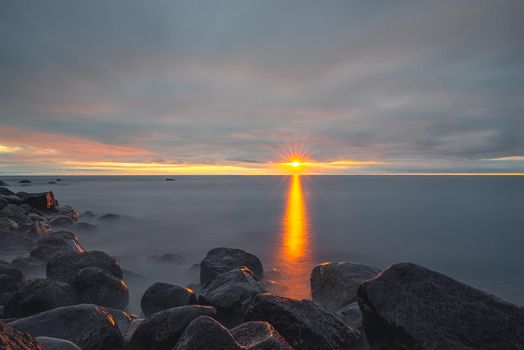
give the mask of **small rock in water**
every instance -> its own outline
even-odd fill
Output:
[[[60,182],[63,180],[61,178],[57,178],[56,180],[55,178],[55,181]]]
[[[49,181],[48,184],[58,184],[54,181]]]
[[[155,255],[148,258],[148,262],[164,264],[169,265],[180,265],[185,263],[186,259],[183,257],[179,255],[168,253],[166,253],[161,256],[157,256]]]
[[[79,218],[94,218],[95,216],[96,215],[92,212],[90,211],[86,211],[81,214],[80,214]]]
[[[4,350],[47,350],[30,335],[24,332],[14,329],[10,326],[0,321],[0,349]]]
[[[114,214],[111,213],[103,215],[97,219],[99,220],[97,221],[109,223],[113,222],[117,222],[121,220],[121,218],[118,214]]]
[[[230,332],[221,324],[209,316],[201,316],[194,319],[185,329],[173,350],[213,349],[228,350],[241,350]]]
[[[193,304],[196,304],[196,296],[190,289],[179,286],[161,282],[157,282],[150,286],[144,293],[141,300],[141,307],[143,314],[147,317],[149,317],[155,313],[164,310],[175,307]]]
[[[24,179],[22,180],[20,180],[19,183],[22,184],[30,184],[31,182],[30,180]]]
[[[165,181],[175,181],[175,179],[173,178],[166,178]]]
[[[109,307],[119,309],[125,309],[129,302],[129,292],[127,284],[121,279],[114,276],[106,270],[96,267],[88,267],[80,270],[73,281],[73,285],[77,291],[80,297],[80,302],[85,303]]]
[[[246,266],[252,271],[258,280],[262,280],[263,276],[263,267],[257,256],[239,249],[223,248],[216,248],[209,251],[201,263],[200,278],[200,282],[202,286],[211,281],[219,275],[225,272],[227,272],[239,267]]]
[[[75,344],[69,341],[62,339],[55,338],[51,337],[41,336],[42,337],[37,337],[35,338],[38,342],[44,346],[45,350],[82,350]]]
[[[243,349],[258,350],[294,350],[281,335],[269,323],[260,321],[250,321],[242,324],[230,330],[236,342],[241,345]]]

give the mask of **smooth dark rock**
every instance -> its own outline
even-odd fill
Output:
[[[41,210],[45,210],[50,209],[55,207],[55,199],[54,194],[51,190],[47,192],[37,193],[32,193],[20,192],[16,194],[22,201],[24,203],[28,204],[32,207]]]
[[[221,248],[216,248],[209,251],[201,263],[200,278],[200,284],[203,286],[221,274],[242,266],[248,267],[254,274],[258,280],[262,280],[263,276],[263,267],[257,256],[239,249]]]
[[[10,326],[5,323],[0,321],[0,349],[5,350],[47,350],[30,335],[24,332],[14,329]]]
[[[196,304],[196,296],[190,289],[179,286],[166,283],[158,282],[150,286],[144,293],[141,300],[141,308],[144,316],[148,317],[157,312],[171,308],[185,305]]]
[[[373,278],[382,271],[377,268],[362,264],[357,264],[349,262],[339,262],[337,263],[325,263],[318,265],[312,270],[310,279],[311,287],[312,299],[330,311],[336,311],[356,301],[357,301],[357,289],[363,281]]]
[[[269,323],[261,321],[250,321],[242,324],[230,330],[236,342],[244,348],[242,349],[257,350],[294,350],[281,335]]]
[[[126,344],[130,344],[131,339],[134,333],[139,326],[145,319],[144,318],[140,318],[131,321],[125,333],[124,334],[124,340]],[[125,347],[128,348],[129,348],[129,346]]]
[[[12,266],[21,270],[25,272],[26,274],[31,273],[38,273],[45,272],[46,265],[45,261],[38,258],[33,257],[29,256],[22,256],[16,258],[12,260],[11,264]]]
[[[56,217],[65,217],[70,218],[73,223],[76,223],[78,220],[78,213],[75,209],[68,205],[64,205],[66,206],[55,206],[54,208],[47,212],[48,215],[50,220]],[[64,223],[66,223],[65,220]]]
[[[75,223],[75,222],[71,217],[67,216],[57,216],[49,220],[49,224],[54,228],[71,228]]]
[[[115,276],[115,277],[122,278],[122,269],[116,260],[105,253],[100,251],[90,251],[83,253],[69,253],[60,255],[48,263],[46,270],[46,273],[48,278],[62,281],[72,283],[78,272],[82,269],[88,267],[98,267],[106,270]]]
[[[20,180],[19,183],[22,184],[30,184],[31,182],[30,180],[24,179],[22,180]]]
[[[128,313],[124,311],[112,308],[106,307],[106,310],[111,314],[117,325],[122,335],[126,334],[129,327],[132,322],[138,318],[135,315]]]
[[[150,262],[169,265],[180,265],[185,263],[186,259],[183,257],[179,255],[168,253],[167,253],[160,256],[152,256],[147,260]]]
[[[360,331],[363,327],[362,318],[362,313],[358,304],[358,302],[354,302],[335,312],[336,315],[347,325]]]
[[[185,329],[173,350],[188,350],[203,349],[226,350],[242,350],[233,337],[225,327],[209,316],[200,316],[193,320]]]
[[[156,313],[139,324],[130,339],[129,348],[132,350],[170,350],[175,346],[186,327],[196,318],[200,316],[206,316],[215,317],[216,313],[215,309],[211,307],[196,305],[188,305],[169,309]]]
[[[20,206],[13,204],[8,204],[1,210],[0,211],[0,217],[2,217],[10,219],[16,222],[17,224],[21,225],[26,224],[31,225],[33,222],[29,216],[27,214],[26,210],[22,209]]]
[[[45,236],[37,242],[35,248],[29,253],[33,257],[38,258],[48,262],[60,255],[70,253],[81,253],[85,251],[78,240],[78,238],[74,233],[66,231],[60,231],[51,233]]]
[[[358,291],[359,304],[363,314],[363,321],[366,334],[372,346],[389,349],[524,349],[524,309],[441,274],[418,265],[406,263],[392,265],[376,278],[363,283]]]
[[[245,314],[245,320],[260,321],[265,321],[270,323],[286,340],[293,348],[306,350],[313,349],[348,349],[359,342],[360,334],[358,331],[347,326],[336,316],[312,301],[304,299],[297,300],[280,297],[267,293],[263,293],[256,296]]]
[[[165,181],[175,181],[175,179],[173,178],[166,178]]]
[[[60,182],[64,181],[60,178],[56,178],[55,181]]]
[[[105,308],[88,304],[77,305],[61,307],[24,318],[13,321],[8,324],[14,328],[27,332],[35,336],[45,336],[68,340],[74,343],[84,350],[97,350],[104,349],[119,350],[123,349],[123,338],[113,318]]]
[[[44,346],[45,350],[82,350],[75,344],[69,341],[62,339],[55,338],[51,337],[42,336],[40,337],[36,337],[36,339],[40,344]]]
[[[22,270],[12,267],[4,267],[0,266],[0,293],[13,292],[20,288],[24,284],[25,280],[25,274]]]
[[[117,222],[121,220],[121,219],[120,215],[111,213],[100,216],[97,221],[110,223],[113,222]]]
[[[78,295],[71,285],[62,282],[44,279],[34,279],[28,281],[16,291],[5,306],[4,314],[8,317],[24,317],[32,315],[58,307],[63,306],[72,305],[78,303]]]
[[[96,267],[88,267],[80,270],[76,276],[72,284],[77,291],[80,298],[80,302],[89,304],[93,304],[103,306],[119,309],[123,309],[129,304],[129,292],[127,284],[121,279],[116,277],[106,270]]]

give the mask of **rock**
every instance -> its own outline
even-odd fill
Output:
[[[30,252],[30,256],[49,262],[60,255],[68,253],[82,253],[86,251],[81,245],[77,237],[74,233],[66,231],[57,231],[59,232],[54,232],[47,235],[36,243],[36,247]]]
[[[10,186],[6,181],[0,180],[0,186]]]
[[[360,331],[363,327],[362,320],[362,313],[358,304],[358,302],[354,302],[335,312],[336,315],[347,325]]]
[[[14,204],[8,204],[1,210],[0,211],[0,217],[2,217],[10,219],[16,222],[17,224],[22,225],[24,224],[31,225],[33,222],[30,217],[26,214],[26,211],[19,206]]]
[[[80,214],[79,218],[84,218],[82,219],[89,218],[87,219],[91,218],[94,218],[95,216],[96,215],[92,212],[90,211],[86,211],[81,214]]]
[[[175,181],[175,179],[173,178],[166,178],[165,181]]]
[[[189,289],[175,285],[159,282],[157,282],[150,286],[144,293],[141,300],[141,308],[144,315],[148,317],[157,312],[171,308],[185,305],[196,304],[196,295]]]
[[[381,272],[381,270],[371,266],[346,262],[339,262],[337,263],[325,263],[318,265],[312,270],[310,279],[311,285],[311,291],[313,300],[330,311],[336,311],[352,303],[357,301],[357,289],[363,281],[373,278]]]
[[[46,266],[46,262],[38,258],[32,257],[21,256],[16,258],[12,260],[11,265],[14,267],[19,269],[23,271],[27,274],[32,273],[40,273],[45,271]]]
[[[96,267],[87,267],[80,270],[76,276],[72,284],[77,291],[80,298],[80,302],[85,303],[109,307],[119,309],[123,309],[129,304],[129,292],[127,284],[121,279],[116,277],[106,270]]]
[[[126,344],[129,344],[134,333],[139,326],[145,319],[144,318],[140,318],[138,319],[132,320],[129,325],[126,332],[124,334],[124,340]]]
[[[94,232],[98,231],[98,227],[96,225],[84,222],[80,222],[75,225],[74,226],[74,230],[82,232]]]
[[[201,316],[194,319],[185,329],[173,350],[213,349],[220,350],[241,350],[233,337],[227,329],[214,319],[208,316]]]
[[[20,180],[19,183],[22,184],[30,184],[31,182],[30,180],[24,179],[22,180]]]
[[[200,281],[200,264],[194,264],[185,272],[185,275],[191,282],[195,283],[199,283]]]
[[[54,194],[51,190],[47,192],[37,193],[32,193],[20,192],[16,194],[22,201],[22,202],[27,204],[36,209],[41,210],[45,210],[50,209],[55,207],[55,199]]]
[[[122,335],[126,334],[129,327],[132,322],[133,321],[138,318],[136,316],[121,310],[106,307],[106,310],[111,314],[117,325]]]
[[[129,346],[131,350],[170,350],[175,346],[186,327],[196,318],[203,315],[213,317],[216,315],[215,309],[211,307],[196,305],[185,306],[177,307],[158,312],[141,322],[133,334],[130,341]]]
[[[40,336],[42,337],[36,337],[36,340],[43,346],[45,350],[82,350],[75,344],[67,340],[50,337]]]
[[[19,229],[19,225],[13,220],[8,218],[2,217],[0,219],[0,231],[4,231],[11,232],[16,231]]]
[[[37,237],[40,237],[42,234],[50,232],[50,227],[46,222],[42,221],[34,221],[30,228],[30,233],[35,234],[36,234]]]
[[[48,263],[46,273],[48,278],[62,281],[72,283],[78,272],[82,269],[88,267],[98,267],[106,270],[116,277],[122,278],[122,269],[115,259],[103,252],[99,251],[88,251],[90,252],[78,253],[69,253],[60,255]]]
[[[179,255],[168,253],[166,253],[159,257],[160,256],[152,256],[148,258],[148,262],[164,264],[169,265],[180,265],[185,263],[186,262],[185,258]]]
[[[0,321],[0,349],[7,350],[45,350],[43,346],[38,342],[30,335],[24,332],[13,329],[12,327]]]
[[[68,340],[74,343],[83,350],[93,350],[106,349],[119,350],[123,349],[123,338],[113,318],[105,308],[88,304],[77,305],[61,307],[24,318],[13,321],[8,324],[14,328],[27,332],[35,336],[45,336]]]
[[[228,326],[237,325],[241,322],[243,313],[254,297],[259,293],[265,292],[264,288],[259,283],[250,269],[246,267],[240,267],[220,275],[208,283],[200,290],[199,297],[199,303],[205,305],[210,305],[216,308],[218,313],[219,319]]]
[[[71,219],[74,224],[78,221],[78,214],[76,210],[70,206],[68,205],[64,205],[66,206],[55,206],[48,214],[50,220],[56,217],[66,217]]]
[[[250,321],[242,324],[230,330],[231,333],[238,344],[242,346],[242,349],[257,350],[294,350],[287,342],[269,323],[260,321]]]
[[[25,273],[19,269],[12,267],[0,267],[0,293],[13,292],[20,288],[24,284],[25,280]]]
[[[10,190],[9,189],[4,187],[0,187],[0,195],[4,196],[15,195],[15,193]]]
[[[42,279],[34,279],[28,281],[17,291],[13,295],[5,306],[5,313],[6,317],[24,317],[32,315],[58,307],[63,306],[72,305],[78,303],[78,296],[75,290],[69,284],[57,281]]]
[[[418,265],[407,263],[392,265],[376,278],[363,283],[358,291],[358,301],[363,314],[363,322],[367,337],[372,346],[390,349],[524,349],[524,309],[441,274]]]
[[[15,194],[11,195],[2,195],[1,199],[7,203],[12,204],[19,206],[22,206],[23,204],[22,200]]]
[[[57,182],[61,182],[64,181],[60,178],[56,178],[55,181]]]
[[[57,182],[53,181],[49,181],[48,184],[57,184]]]
[[[263,268],[259,259],[254,255],[239,249],[223,248],[216,248],[209,251],[201,263],[200,278],[200,284],[203,286],[221,274],[242,266],[246,266],[252,271],[258,280],[262,280],[263,276]]]
[[[57,216],[50,220],[49,221],[49,225],[50,223],[51,227],[58,228],[71,228],[75,223],[72,218],[71,218],[67,216]]]
[[[297,349],[347,349],[359,342],[360,334],[359,332],[347,326],[336,316],[312,301],[304,299],[297,300],[280,297],[267,293],[263,293],[256,296],[244,315],[245,320],[262,321],[269,322],[287,341],[292,346]]]
[[[121,217],[119,215],[110,213],[108,214],[106,214],[98,218],[98,221],[107,223],[111,223],[120,221]]]

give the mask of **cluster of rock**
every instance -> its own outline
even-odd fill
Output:
[[[284,298],[267,292],[263,285],[264,271],[261,261],[254,255],[239,249],[219,248],[211,250],[201,262],[191,267],[189,273],[199,275],[200,284],[191,288],[161,282],[153,283],[143,294],[140,303],[142,314],[137,316],[128,313],[129,290],[123,278],[123,269],[115,259],[100,251],[86,251],[73,232],[54,230],[50,216],[75,210],[60,208],[51,192],[44,194],[13,194],[2,188],[0,216],[4,219],[3,209],[11,205],[24,210],[24,217],[11,216],[18,227],[5,233],[27,234],[29,254],[23,266],[21,258],[0,265],[0,349],[71,349],[188,350],[197,349],[248,350],[391,349],[524,349],[524,309],[504,301],[438,273],[414,264],[396,264],[384,270],[352,262],[324,263],[315,267],[311,273],[311,292],[313,300]],[[26,279],[26,273],[31,265],[27,259],[38,259],[45,268],[46,278]],[[47,230],[39,232],[36,240],[30,225],[22,220],[36,215],[46,219]],[[171,254],[151,258],[157,263],[178,265],[184,258]],[[16,210],[11,207],[5,213],[11,213]]]

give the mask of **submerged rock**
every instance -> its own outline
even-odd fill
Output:
[[[157,282],[150,286],[144,293],[141,300],[141,308],[144,315],[148,317],[157,312],[171,308],[185,305],[196,304],[196,296],[190,289],[179,286],[161,282]]]
[[[28,317],[16,320],[9,323],[13,328],[27,332],[36,337],[45,336],[68,340],[72,342],[84,350],[95,350],[106,349],[119,350],[123,349],[123,338],[117,326],[115,321],[105,308],[88,304],[81,304],[70,306],[60,307]]]
[[[225,272],[227,272],[239,267],[246,266],[252,271],[258,280],[262,280],[263,276],[263,267],[257,256],[239,249],[223,248],[216,248],[209,251],[201,263],[200,276],[200,282],[202,286],[211,281],[219,275]]]
[[[51,337],[42,336],[40,337],[36,337],[36,339],[40,344],[44,346],[45,350],[82,350],[75,344],[69,341],[62,339],[55,338]]]
[[[72,283],[80,270],[87,267],[98,267],[106,270],[116,277],[122,278],[122,269],[116,260],[105,253],[100,251],[91,251],[83,253],[69,253],[60,255],[48,263],[46,273],[48,278],[62,281]]]
[[[81,253],[85,251],[78,240],[78,238],[74,233],[66,231],[60,231],[58,232],[54,232],[47,235],[38,241],[35,248],[29,253],[33,257],[38,258],[48,262],[62,254],[69,253]]]
[[[180,265],[185,263],[186,261],[187,260],[183,257],[179,255],[168,253],[167,253],[160,256],[152,256],[148,258],[148,262],[163,264],[170,265]]]
[[[78,303],[78,296],[75,290],[69,284],[57,281],[42,279],[34,279],[26,282],[19,290],[14,293],[5,306],[4,314],[8,317],[25,317],[62,306],[72,305]]]
[[[269,322],[286,340],[290,345],[297,349],[309,350],[312,349],[347,349],[359,342],[360,338],[360,333],[346,325],[336,316],[312,301],[304,299],[297,300],[280,297],[267,293],[263,293],[256,296],[244,315],[245,320],[262,321]]]
[[[331,311],[336,311],[352,303],[357,301],[357,289],[363,281],[373,278],[382,271],[377,268],[362,264],[357,264],[349,262],[339,262],[337,263],[325,263],[318,265],[312,270],[310,280],[312,297],[314,301]]]
[[[241,348],[227,329],[214,319],[208,316],[201,316],[194,319],[185,329],[173,350],[213,349],[222,350],[241,350]]]
[[[111,213],[103,215],[97,219],[99,220],[97,221],[108,223],[117,222],[121,220],[121,219],[120,215],[119,215]]]
[[[215,317],[216,313],[215,309],[211,307],[196,305],[185,306],[177,307],[158,312],[141,322],[131,337],[129,345],[131,350],[170,350],[175,346],[186,327],[196,318],[200,316],[206,316]]]
[[[95,214],[93,212],[89,211],[86,211],[81,214],[80,214],[79,218],[85,219],[87,219],[85,218],[90,219],[95,217]]]
[[[30,335],[24,332],[14,329],[10,326],[0,321],[0,349],[11,350],[45,350],[43,346],[38,342]]]
[[[22,180],[20,180],[19,183],[22,184],[30,184],[31,182],[30,180],[24,179]]]
[[[363,314],[363,322],[367,336],[372,346],[389,349],[524,349],[524,309],[506,302],[486,293],[439,273],[414,264],[402,263],[391,266],[375,279],[364,282],[358,290],[359,304]]]
[[[129,304],[129,292],[127,284],[121,279],[116,277],[106,270],[96,267],[88,267],[80,270],[73,281],[73,285],[80,297],[80,302],[85,303],[109,307],[119,309],[124,309]]]
[[[260,321],[250,321],[242,324],[230,330],[235,340],[243,349],[256,350],[294,350],[287,342],[269,323]]]

